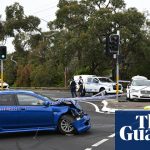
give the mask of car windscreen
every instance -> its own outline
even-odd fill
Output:
[[[111,79],[107,78],[97,78],[102,82],[108,82],[109,83],[113,82]]]
[[[132,85],[135,86],[150,86],[150,80],[133,80]]]
[[[58,100],[59,99],[55,99],[49,96],[47,95],[49,94],[44,94],[41,92],[35,92],[35,93],[44,97],[48,100],[54,101],[54,102]]]

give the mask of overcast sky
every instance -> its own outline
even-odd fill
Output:
[[[55,19],[55,13],[57,9],[57,5],[59,1],[60,0],[0,0],[0,15],[2,15],[2,20],[6,19],[5,18],[5,10],[6,6],[12,5],[15,2],[20,2],[18,3],[24,7],[24,11],[26,15],[33,15],[39,17],[41,20],[41,26],[43,31],[45,31],[47,28],[47,22],[51,20]],[[127,7],[135,7],[140,11],[146,11],[146,10],[150,12],[150,0],[125,0],[125,2],[127,5]],[[11,44],[11,40],[9,40],[6,45],[8,48],[8,52],[12,52],[13,50],[13,48]]]

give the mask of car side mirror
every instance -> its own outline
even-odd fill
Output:
[[[43,104],[44,106],[48,107],[50,104],[50,102],[48,101],[44,101]]]

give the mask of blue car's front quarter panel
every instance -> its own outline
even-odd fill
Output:
[[[49,106],[52,107],[53,115],[54,123],[56,126],[57,128],[58,122],[61,116],[69,111],[69,107],[67,106],[60,106],[62,107],[58,106]]]
[[[78,120],[77,118],[73,123],[73,125],[78,133],[82,133],[86,131],[91,128],[90,121],[90,116],[85,114],[83,117]]]

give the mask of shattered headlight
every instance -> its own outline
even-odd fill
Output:
[[[85,114],[83,110],[75,109],[72,108],[71,111],[73,116],[77,118],[82,118],[84,114]]]

